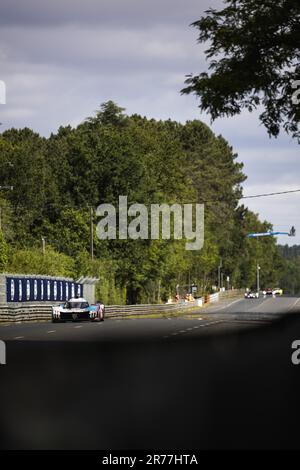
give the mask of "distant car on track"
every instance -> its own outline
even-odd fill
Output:
[[[265,296],[272,295],[272,296],[281,295],[279,296],[283,295],[283,290],[281,288],[277,287],[275,288],[268,288],[263,291],[263,295]]]
[[[263,294],[264,296],[269,295],[273,295],[273,290],[272,288],[268,288],[264,290],[263,289]]]
[[[245,293],[245,297],[246,299],[250,299],[259,298],[259,294],[260,293],[256,292],[249,291]]]
[[[277,287],[273,289],[273,295],[283,295],[283,290],[281,288]]]
[[[92,321],[104,321],[105,312],[105,308],[104,304],[100,302],[91,306],[86,299],[82,298],[72,298],[65,303],[57,306],[52,306],[52,322],[67,321],[87,320]]]

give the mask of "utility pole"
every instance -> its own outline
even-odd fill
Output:
[[[258,263],[257,265],[257,291],[259,294],[260,286],[260,269],[261,269]]]
[[[221,286],[221,276],[222,262],[222,258],[220,258],[220,262],[218,268],[218,286],[220,292]]]
[[[45,237],[41,237],[42,243],[42,250],[43,256],[45,256],[46,248],[45,241]]]
[[[90,207],[90,256],[93,261],[94,257],[94,246],[93,237],[94,233],[93,220],[93,209],[94,208]]]

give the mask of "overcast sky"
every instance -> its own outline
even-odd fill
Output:
[[[126,109],[128,114],[137,113],[159,119],[169,118],[183,122],[196,118],[210,124],[209,116],[200,114],[195,97],[180,95],[186,74],[205,71],[206,64],[202,45],[197,45],[197,31],[188,25],[200,17],[209,6],[218,7],[222,2],[218,0],[150,0],[0,0],[0,79],[7,83],[7,105],[0,105],[0,120],[3,124],[2,130],[12,127],[30,127],[47,137],[61,125],[76,125],[92,114],[101,103],[111,99]],[[244,195],[295,189],[300,187],[300,167],[299,148],[294,141],[284,134],[278,139],[270,139],[254,114],[245,113],[238,117],[218,120],[211,126],[215,133],[223,135],[230,143],[243,163],[248,179],[244,184]],[[270,221],[276,229],[285,231],[293,224],[298,230],[298,235],[293,239],[278,237],[280,243],[300,243],[300,193],[295,195],[277,196],[246,201],[249,208],[260,214],[261,219]]]

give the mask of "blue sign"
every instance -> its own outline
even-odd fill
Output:
[[[68,281],[43,278],[10,277],[6,277],[6,286],[7,302],[34,302],[51,301],[55,302],[60,301],[65,301],[72,297],[79,296],[83,297],[83,285],[79,283]]]

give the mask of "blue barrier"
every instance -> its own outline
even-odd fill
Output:
[[[83,285],[79,283],[57,279],[26,277],[19,277],[6,277],[6,294],[7,302],[18,302],[65,301],[72,297],[79,296],[83,296]]]

